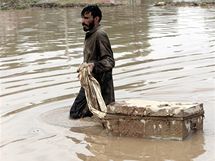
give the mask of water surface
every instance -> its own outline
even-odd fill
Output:
[[[76,70],[82,59],[84,35],[80,23],[80,14],[81,8],[55,9],[36,9],[0,11],[0,69],[1,91],[0,95],[1,107],[1,139],[0,148],[2,161],[36,161],[40,160],[51,161],[76,161],[80,160],[101,161],[124,161],[129,160],[160,161],[211,161],[215,160],[213,149],[215,148],[215,128],[214,124],[215,104],[215,15],[215,8],[183,7],[154,7],[146,2],[139,5],[132,4],[127,6],[107,7],[102,8],[104,16],[102,21],[102,25],[109,35],[117,65],[114,69],[114,80],[116,99],[138,98],[143,99],[167,101],[187,101],[204,103],[205,113],[204,128],[203,132],[198,132],[184,141],[149,140],[140,138],[114,137],[107,134],[98,123],[87,120],[80,120],[72,121],[68,119],[69,108],[78,92],[80,84],[77,78]]]

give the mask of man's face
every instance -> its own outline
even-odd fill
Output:
[[[83,17],[82,15],[82,23],[83,29],[85,32],[89,31],[95,26],[94,21],[94,19],[92,15],[91,16],[91,12],[87,13],[85,13]]]

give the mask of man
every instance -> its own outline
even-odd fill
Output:
[[[84,62],[88,63],[92,74],[99,83],[101,87],[101,92],[106,105],[107,105],[115,101],[113,81],[112,74],[112,69],[115,65],[115,61],[113,57],[113,53],[111,47],[107,34],[101,29],[100,22],[102,18],[102,13],[97,5],[88,5],[81,11],[82,23],[83,29],[86,33],[84,45]],[[70,119],[76,119],[84,117],[89,117],[93,115],[90,111],[87,105],[86,97],[85,96],[84,90],[82,86],[70,110]]]

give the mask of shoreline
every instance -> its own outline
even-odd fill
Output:
[[[22,2],[17,1],[15,4],[12,0],[12,2],[9,1],[1,2],[0,6],[0,10],[20,9],[33,8],[66,8],[79,7],[83,7],[90,3],[86,1],[82,0],[83,1],[79,0],[76,1],[72,0],[63,1],[57,0],[31,0],[27,2],[25,2],[24,1]],[[105,0],[105,2],[101,0],[96,0],[98,1],[93,1],[92,4],[96,4],[99,6],[105,7],[109,7],[123,5],[122,3],[118,3],[106,2]]]
[[[30,7],[46,8],[63,8],[78,7],[83,7],[87,5],[88,4],[90,3],[68,3],[64,4],[58,3],[51,2],[53,3],[41,3],[31,4]],[[94,3],[97,4],[99,6],[105,7],[109,7],[122,5],[124,4],[109,3]]]
[[[79,0],[76,1],[72,0],[67,0],[63,1],[57,0],[27,0],[29,1],[24,0],[23,1],[19,2],[21,1],[13,2],[15,1],[4,1],[0,3],[0,10],[20,9],[33,8],[66,8],[79,7],[83,7],[88,4],[90,4],[91,3],[89,1]],[[157,7],[199,7],[206,8],[215,7],[215,2],[183,2],[185,1],[177,2],[166,2],[160,1],[153,4],[152,5],[152,6]],[[95,0],[91,4],[96,4],[101,7],[110,7],[124,5],[127,3],[119,3],[111,1]]]
[[[193,1],[187,2],[183,1],[179,2],[165,2],[161,1],[156,3],[152,6],[159,7],[201,7],[206,8],[215,7],[215,2],[191,2]]]

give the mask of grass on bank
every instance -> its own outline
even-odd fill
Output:
[[[68,4],[85,4],[90,2],[93,3],[104,3],[104,0],[0,0],[0,10],[15,9],[23,9],[28,8],[32,6],[40,6],[41,3],[41,6],[46,7],[46,6],[50,7],[65,6]],[[44,4],[49,4],[51,5],[46,5],[44,6]]]
[[[40,1],[41,0],[0,0],[0,8],[1,10],[14,9],[22,9],[27,8],[31,6],[31,4],[34,4]]]

